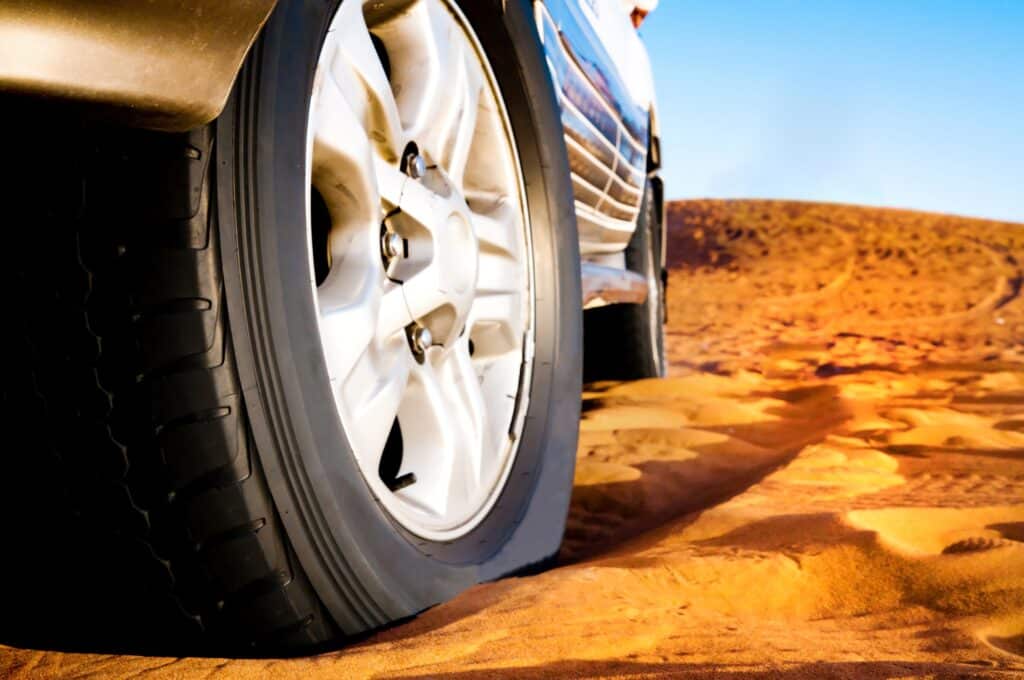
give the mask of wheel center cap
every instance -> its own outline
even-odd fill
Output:
[[[406,180],[399,206],[402,218],[416,223],[429,238],[419,242],[430,249],[429,256],[420,260],[422,266],[414,275],[404,281],[402,288],[412,319],[430,330],[435,345],[449,346],[461,334],[475,297],[478,272],[479,248],[469,208],[461,193],[442,170],[430,167],[422,178]],[[410,250],[418,245],[411,242]]]
[[[435,245],[445,284],[459,297],[475,286],[478,264],[477,242],[467,215],[455,211],[449,216],[444,229],[442,238],[436,240]]]

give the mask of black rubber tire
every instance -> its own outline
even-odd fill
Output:
[[[178,135],[81,127],[64,118],[44,116],[45,122],[26,121],[26,127],[50,138],[34,147],[25,168],[26,192],[14,198],[29,229],[21,231],[13,286],[20,357],[24,358],[14,379],[4,380],[5,413],[27,449],[5,481],[18,485],[3,496],[23,518],[14,549],[29,558],[4,577],[5,598],[21,616],[8,638],[34,645],[170,653],[311,646],[332,638],[337,632],[301,570],[281,527],[249,430],[226,318],[212,193],[213,136],[209,129]]]
[[[652,180],[648,180],[636,230],[625,252],[627,270],[642,274],[648,282],[648,296],[643,304],[618,304],[587,310],[584,314],[584,332],[585,344],[584,377],[586,382],[605,380],[632,380],[665,376],[667,366],[665,348],[665,300],[667,279],[664,264],[662,211],[657,188]]]
[[[65,159],[56,169],[45,155],[29,165],[19,212],[34,228],[19,232],[21,260],[8,289],[31,294],[11,297],[20,331],[7,338],[10,355],[27,358],[4,383],[4,415],[32,447],[3,477],[16,480],[4,501],[28,518],[15,537],[32,558],[3,568],[3,587],[16,603],[2,642],[171,653],[306,649],[412,615],[471,586],[543,562],[559,550],[571,490],[580,406],[582,323],[577,234],[559,111],[527,0],[470,0],[460,3],[488,54],[509,110],[526,181],[535,262],[536,350],[526,430],[507,485],[490,514],[469,535],[444,545],[414,538],[393,522],[363,481],[333,407],[321,352],[313,344],[316,324],[304,241],[306,116],[318,49],[337,2],[281,1],[244,66],[226,110],[215,125],[183,135],[98,129],[55,118],[44,124],[59,130],[40,151]]]

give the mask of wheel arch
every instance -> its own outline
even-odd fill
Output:
[[[152,0],[141,4],[130,0],[91,4],[85,12],[78,0],[42,0],[34,3],[0,3],[0,92],[69,103],[89,115],[101,116],[107,121],[127,126],[179,132],[208,123],[220,114],[247,53],[278,0]]]

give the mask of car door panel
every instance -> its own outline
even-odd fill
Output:
[[[650,75],[645,53],[629,22],[620,0],[549,0],[536,6],[538,26],[561,105],[566,142],[569,153],[582,253],[591,256],[621,251],[632,236],[642,199],[646,171],[650,117]],[[623,70],[641,71],[630,86],[625,83]],[[617,59],[610,56],[609,47],[619,53]]]

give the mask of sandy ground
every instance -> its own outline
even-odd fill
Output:
[[[673,675],[719,677],[1009,677],[1024,673],[1024,309],[1019,296],[1024,239],[1022,226],[892,211],[766,202],[690,202],[671,206],[670,379],[589,386],[585,399],[576,488],[560,567],[543,574],[480,586],[410,622],[341,651],[301,660],[176,659],[70,654],[3,648],[0,675],[19,677],[323,677],[632,677]]]

